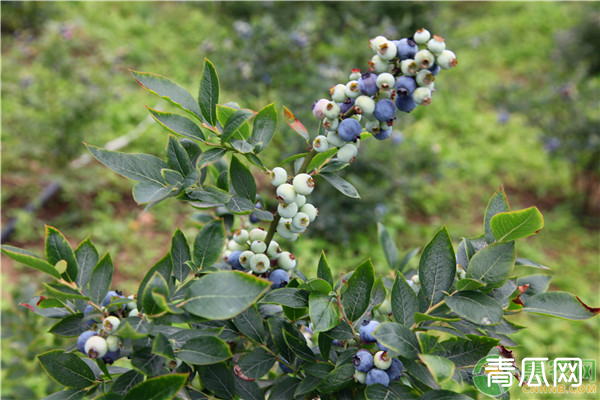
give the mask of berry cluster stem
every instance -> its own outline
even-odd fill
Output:
[[[344,308],[341,301],[341,294],[339,291],[337,294],[337,304],[343,319],[347,322],[350,327],[355,338],[356,343],[360,346],[361,340],[360,342],[360,337],[356,331],[354,327],[354,325],[349,319],[345,313]]]

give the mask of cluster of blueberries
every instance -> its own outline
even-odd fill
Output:
[[[136,302],[130,295],[131,302],[124,305],[122,309],[117,312],[113,312],[102,319],[101,323],[93,319],[89,319],[88,323],[91,329],[82,333],[77,340],[77,349],[93,359],[100,359],[107,364],[111,364],[119,358],[122,345],[120,339],[115,333],[119,327],[121,321],[118,315],[123,316],[126,312],[128,316],[135,316],[139,315]],[[118,291],[109,291],[100,304],[102,310],[106,311],[109,305],[113,299],[125,297]],[[89,314],[96,309],[91,305],[87,305],[84,311],[84,315]]]
[[[366,385],[381,384],[387,387],[391,381],[399,379],[404,370],[404,366],[399,359],[391,357],[388,353],[388,349],[376,340],[373,333],[380,323],[374,320],[364,320],[358,332],[362,343],[376,343],[379,349],[374,355],[368,349],[360,349],[353,358],[353,363],[355,367],[355,377],[358,382]]]
[[[337,158],[345,162],[352,162],[356,155],[357,147],[351,145],[357,142],[362,131],[361,122],[365,121],[365,129],[380,141],[391,136],[396,110],[410,112],[418,105],[429,105],[434,91],[434,79],[441,69],[449,69],[457,65],[456,55],[446,48],[444,39],[436,35],[432,36],[426,29],[420,29],[411,37],[393,41],[381,36],[371,39],[370,46],[375,54],[369,62],[369,71],[361,74],[360,69],[353,69],[347,84],[337,84],[330,89],[331,99],[322,98],[313,104],[313,114],[322,124],[327,133],[316,137],[313,142],[313,148],[318,152],[323,152],[332,147],[339,147]]]

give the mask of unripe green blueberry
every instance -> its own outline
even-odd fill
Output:
[[[237,243],[234,239],[230,239],[232,240],[229,240],[227,246],[228,250],[234,251],[239,250],[239,251],[243,251],[248,249],[248,245],[245,243]]]
[[[428,105],[431,103],[431,91],[429,88],[425,87],[418,87],[413,93],[412,95],[413,99],[417,104]]]
[[[298,230],[302,230],[307,228],[308,227],[310,223],[310,219],[307,214],[302,212],[298,212],[292,219],[292,227]]]
[[[390,367],[391,363],[392,363],[392,359],[386,351],[379,351],[374,355],[373,359],[375,367],[381,369],[381,370],[385,370]]]
[[[271,241],[266,252],[270,259],[277,259],[281,253],[282,251],[280,245],[275,241],[271,240]]]
[[[139,316],[139,312],[137,308],[138,307],[131,309],[128,314],[128,317],[137,316]]]
[[[402,61],[401,60],[400,67],[403,74],[408,76],[412,76],[416,75],[416,74],[419,69],[419,67],[415,60],[411,59],[406,59]]]
[[[241,252],[239,259],[240,264],[246,269],[250,269],[250,259],[256,254],[252,251],[248,250]]]
[[[116,351],[120,348],[121,344],[120,338],[115,335],[111,335],[106,338],[107,347],[108,351],[112,352]]]
[[[255,240],[257,241],[253,241],[251,245],[251,251],[257,254],[266,252],[267,248],[267,247],[266,243],[260,240]]]
[[[86,341],[84,349],[86,354],[92,359],[101,358],[107,353],[108,349],[107,342],[103,337],[99,336],[92,336]]]
[[[277,211],[280,216],[286,218],[292,218],[295,216],[298,211],[298,205],[294,202],[289,204],[281,203],[278,206]]]
[[[439,56],[445,49],[446,45],[444,40],[441,36],[435,35],[434,35],[432,39],[431,39],[427,42],[427,46],[428,50],[436,56]]]
[[[373,51],[374,54],[377,54],[379,46],[380,46],[387,41],[387,38],[383,36],[378,36],[376,37],[371,39],[370,42],[370,46]]]
[[[417,30],[413,36],[414,41],[418,44],[424,44],[428,42],[431,36],[429,31],[424,28]]]
[[[337,157],[340,161],[344,162],[349,163],[353,162],[357,154],[357,147],[350,143],[343,145],[337,152]]]
[[[296,193],[303,195],[310,195],[314,189],[315,183],[313,178],[309,175],[305,173],[302,173],[295,176],[293,180],[293,188]]]
[[[418,284],[420,283],[420,279],[418,274],[416,274],[412,276],[411,279],[413,283]]]
[[[422,69],[417,73],[416,78],[416,82],[419,86],[423,86],[426,87],[432,83],[436,79],[430,71],[426,69]]]
[[[279,235],[283,238],[290,241],[294,241],[298,239],[298,234],[293,232],[287,227],[283,224],[279,224],[276,230]]]
[[[330,101],[325,105],[323,112],[325,118],[332,119],[337,119],[338,116],[340,112],[340,107],[336,102]]]
[[[395,83],[395,79],[393,75],[389,73],[385,72],[384,73],[380,73],[377,77],[376,82],[377,85],[380,90],[390,90],[390,89],[394,88]]]
[[[243,229],[239,229],[235,231],[233,235],[233,239],[236,243],[241,244],[246,244],[249,239],[249,234],[247,230]]]
[[[327,151],[329,148],[329,143],[326,137],[322,135],[318,135],[313,141],[313,147],[317,152],[321,153]]]
[[[345,101],[347,97],[345,91],[345,85],[343,84],[337,84],[330,89],[330,93],[332,97],[332,100],[337,103],[341,103]]]
[[[392,98],[395,94],[393,89],[389,89],[391,90],[380,90],[378,96],[379,100],[384,99],[392,99]]]
[[[365,372],[361,372],[357,370],[356,369],[354,375],[355,377],[357,382],[363,384],[367,383],[366,382],[366,374]]]
[[[296,196],[295,203],[298,207],[300,209],[306,202],[307,201],[305,196],[303,195],[297,194]]]
[[[361,95],[356,99],[354,107],[356,113],[364,115],[366,117],[373,115],[375,107],[375,103],[373,99],[369,96]]]
[[[388,71],[389,66],[388,62],[383,59],[379,56],[378,55],[374,55],[368,63],[369,67],[369,71],[372,72],[379,74]]]
[[[358,86],[358,81],[356,80],[352,80],[346,84],[345,89],[346,96],[352,99],[354,99],[361,95],[361,93]]]
[[[127,309],[131,310],[138,307],[136,301],[131,301],[133,302],[127,303]],[[128,299],[130,299],[134,300],[135,298],[135,296],[134,295],[130,295],[129,297],[128,295]]]
[[[342,140],[339,136],[337,132],[333,131],[329,132],[326,137],[330,146],[336,147],[340,147],[347,143],[346,142]]]
[[[299,211],[307,215],[311,223],[315,220],[318,214],[318,209],[313,205],[309,203],[307,203],[301,207]]]
[[[264,241],[267,235],[267,233],[264,229],[260,228],[253,228],[249,233],[249,240],[252,242],[256,240],[259,240]]]
[[[370,120],[366,122],[365,127],[366,131],[371,133],[375,135],[379,133],[380,129],[380,122],[376,120]]]
[[[286,182],[288,177],[287,172],[286,170],[280,167],[275,167],[270,173],[270,177],[271,183],[272,185],[277,187]]]
[[[384,60],[389,61],[395,58],[397,54],[397,48],[394,42],[390,41],[391,40],[386,40],[377,47],[377,55],[383,59]]]
[[[325,130],[329,131],[333,131],[337,129],[339,125],[339,120],[336,118],[333,119],[325,118],[323,121],[322,125]]]
[[[117,330],[120,324],[120,319],[114,316],[108,316],[103,320],[102,324],[102,328],[105,332],[109,333],[113,332]]]
[[[385,315],[389,315],[392,311],[391,306],[391,302],[389,298],[386,298],[383,303],[379,306],[377,310],[382,314]]]
[[[285,251],[280,254],[280,255],[278,259],[278,266],[283,269],[287,271],[288,271],[295,268],[296,266],[296,261],[295,257],[292,253]]]
[[[287,183],[283,183],[277,187],[276,193],[278,201],[288,204],[293,202],[295,198],[296,194],[296,192],[293,185]]]
[[[420,68],[426,69],[430,67],[434,64],[435,60],[435,57],[431,51],[423,49],[425,50],[420,50],[415,56],[414,60]]]
[[[255,273],[260,274],[264,273],[268,271],[270,266],[270,261],[267,255],[263,254],[255,254],[250,260],[250,266],[251,270]]]
[[[230,250],[226,248],[227,249],[224,249],[221,255],[221,257],[226,261],[232,252],[232,250]]]
[[[457,61],[456,56],[452,51],[448,50],[444,50],[437,58],[436,60],[436,64],[440,66],[441,68],[446,70],[456,66],[457,65]]]
[[[349,80],[352,81],[357,81],[362,75],[362,74],[359,68],[356,68],[352,69],[351,73],[349,76]]]

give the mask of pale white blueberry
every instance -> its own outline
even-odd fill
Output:
[[[86,341],[84,349],[86,354],[91,358],[95,359],[97,358],[101,358],[107,353],[108,349],[107,342],[103,337],[99,336],[92,336]]]
[[[355,158],[357,154],[357,147],[351,143],[348,143],[343,146],[339,149],[337,153],[337,157],[340,161],[348,163],[351,163]]]
[[[416,76],[416,82],[419,86],[423,86],[427,87],[429,85],[434,82],[435,78],[431,72],[432,71],[426,70],[428,69],[423,69],[418,72]]]
[[[298,194],[296,194],[296,198],[295,198],[294,202],[300,209],[305,203],[306,205],[307,198],[306,200],[306,196]]]
[[[307,214],[306,214],[302,212],[298,212],[292,219],[292,230],[303,231],[308,227],[310,223],[310,219]]]
[[[329,148],[329,143],[326,137],[322,135],[318,135],[313,141],[313,147],[317,152],[321,153],[327,151]]]
[[[412,95],[413,99],[417,104],[428,105],[431,103],[431,91],[429,88],[425,87],[418,87],[413,93]]]
[[[340,112],[340,107],[337,103],[333,101],[329,101],[325,106],[323,111],[323,115],[328,119],[337,119],[338,116]]]
[[[406,59],[402,61],[401,60],[400,67],[403,74],[403,75],[410,76],[415,76],[419,69],[418,65],[414,59]]]
[[[253,241],[251,245],[251,251],[257,254],[259,253],[263,253],[267,250],[267,246],[266,243],[260,240],[255,240],[257,241]]]
[[[397,48],[394,42],[390,41],[391,40],[386,40],[377,47],[377,55],[383,59],[384,60],[389,61],[395,58],[397,54]]]
[[[315,184],[313,178],[309,175],[305,173],[302,173],[295,176],[293,180],[293,188],[295,192],[301,195],[305,196],[311,194],[314,189]]]
[[[293,185],[287,183],[283,183],[277,187],[276,193],[278,201],[288,204],[294,202],[296,196],[296,192]]]
[[[340,147],[347,143],[346,142],[340,138],[337,132],[333,131],[329,132],[326,137],[330,145],[336,147]]]
[[[322,125],[325,130],[329,131],[333,131],[337,129],[339,125],[339,120],[336,118],[333,119],[325,118],[323,121]]]
[[[267,235],[267,233],[264,229],[258,228],[253,228],[249,233],[249,240],[252,242],[258,240],[264,241]]]
[[[358,86],[358,81],[356,80],[352,80],[346,84],[345,89],[346,96],[352,99],[354,99],[361,95],[361,93]]]
[[[102,324],[102,328],[105,332],[109,333],[113,332],[117,330],[120,324],[120,319],[114,316],[108,316],[103,320]]]
[[[119,337],[115,335],[111,335],[106,338],[107,348],[107,350],[113,352],[117,351],[120,347],[121,346],[121,342]]]
[[[390,64],[378,55],[374,55],[368,63],[370,71],[378,74],[386,72],[388,69]]]
[[[378,36],[370,40],[370,46],[374,53],[377,54],[378,50],[381,45],[387,41],[387,38],[383,36]]]
[[[377,85],[380,90],[388,90],[394,87],[395,83],[395,79],[393,75],[389,73],[381,73],[377,76],[376,83]]]
[[[296,261],[295,257],[292,253],[285,251],[280,254],[280,255],[278,259],[278,266],[283,269],[287,271],[288,271],[295,268],[296,266]]]
[[[301,207],[299,211],[307,215],[311,223],[315,220],[318,214],[318,209],[313,205],[309,203],[306,203],[305,205]]]
[[[435,58],[433,54],[428,50],[423,49],[418,52],[415,56],[414,60],[420,68],[422,68],[426,69],[432,66],[434,63]]]
[[[338,84],[336,85],[330,89],[330,93],[334,102],[341,103],[345,101],[347,97],[346,94],[345,89],[345,85],[343,84]]]
[[[286,170],[280,167],[276,167],[270,172],[270,176],[271,184],[274,186],[279,186],[287,181],[288,176]]]
[[[441,36],[435,35],[434,35],[432,39],[431,39],[427,42],[427,46],[428,50],[432,52],[434,55],[439,56],[445,49],[446,45],[444,40]]]
[[[276,259],[278,258],[282,251],[280,245],[275,241],[271,240],[268,247],[266,252],[267,256],[271,259]]]
[[[233,239],[236,243],[241,244],[246,244],[246,243],[249,239],[249,234],[247,230],[243,229],[239,229],[235,231],[233,235]]]
[[[281,217],[288,218],[293,218],[296,214],[298,211],[298,207],[297,203],[293,202],[289,204],[283,203],[278,204],[277,212]]]
[[[361,95],[356,99],[354,107],[356,113],[361,114],[366,116],[367,118],[373,114],[375,107],[375,101],[370,97],[365,95]]]
[[[250,269],[250,259],[256,254],[252,251],[248,250],[241,252],[239,259],[240,264],[246,269]]]
[[[255,254],[250,260],[250,266],[251,270],[255,273],[260,274],[264,273],[268,271],[270,267],[270,261],[267,255],[263,254]]]
[[[449,50],[445,50],[437,57],[436,62],[441,68],[446,70],[456,66],[457,65],[457,61],[456,56],[452,51]]]
[[[423,28],[418,30],[417,30],[413,36],[414,41],[418,44],[424,44],[428,42],[431,37],[431,35],[429,31]]]
[[[228,250],[235,251],[242,251],[247,249],[248,247],[246,243],[239,243],[234,240],[235,239],[230,239],[227,244],[227,246]]]

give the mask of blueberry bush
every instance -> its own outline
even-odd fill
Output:
[[[278,130],[279,112],[273,103],[255,111],[233,103],[219,104],[219,79],[214,65],[206,59],[197,99],[181,86],[160,75],[131,71],[140,85],[179,108],[181,114],[148,109],[153,118],[169,132],[165,160],[150,154],[115,152],[87,144],[88,149],[97,160],[119,174],[137,182],[133,189],[134,200],[148,208],[173,197],[200,211],[193,217],[204,225],[192,240],[177,228],[172,237],[170,251],[144,274],[136,293],[124,293],[111,286],[114,270],[110,254],[100,255],[89,237],[74,249],[59,230],[46,226],[45,258],[14,246],[2,246],[2,253],[53,278],[43,284],[44,292],[22,303],[32,312],[55,321],[49,332],[67,340],[67,345],[36,356],[48,375],[65,388],[46,399],[294,399],[466,399],[476,396],[474,366],[489,354],[511,355],[509,348],[517,345],[509,335],[525,328],[510,321],[511,315],[528,312],[575,320],[594,318],[600,310],[588,306],[569,293],[547,291],[550,276],[542,274],[522,275],[525,269],[547,267],[518,256],[515,241],[536,234],[543,226],[543,217],[536,207],[511,211],[503,187],[493,194],[484,213],[482,235],[453,244],[446,228],[442,226],[421,252],[417,271],[408,264],[418,249],[402,257],[384,225],[378,224],[379,237],[391,274],[377,277],[370,258],[338,278],[333,276],[324,249],[319,259],[316,278],[301,273],[302,259],[288,251],[286,244],[299,239],[319,216],[310,195],[322,185],[330,185],[346,197],[360,198],[357,188],[338,174],[356,160],[358,147],[371,140],[388,141],[396,118],[432,101],[439,72],[457,66],[457,56],[447,48],[444,39],[422,28],[409,37],[391,41],[381,35],[371,40],[372,57],[366,70],[352,69],[348,82],[333,85],[329,97],[315,101],[312,112],[322,124],[312,136],[290,110],[283,106],[283,119],[295,134],[285,140],[302,142],[307,150],[281,160],[278,165],[264,165],[260,155]],[[274,188],[275,210],[256,192],[258,174],[266,174]]]

